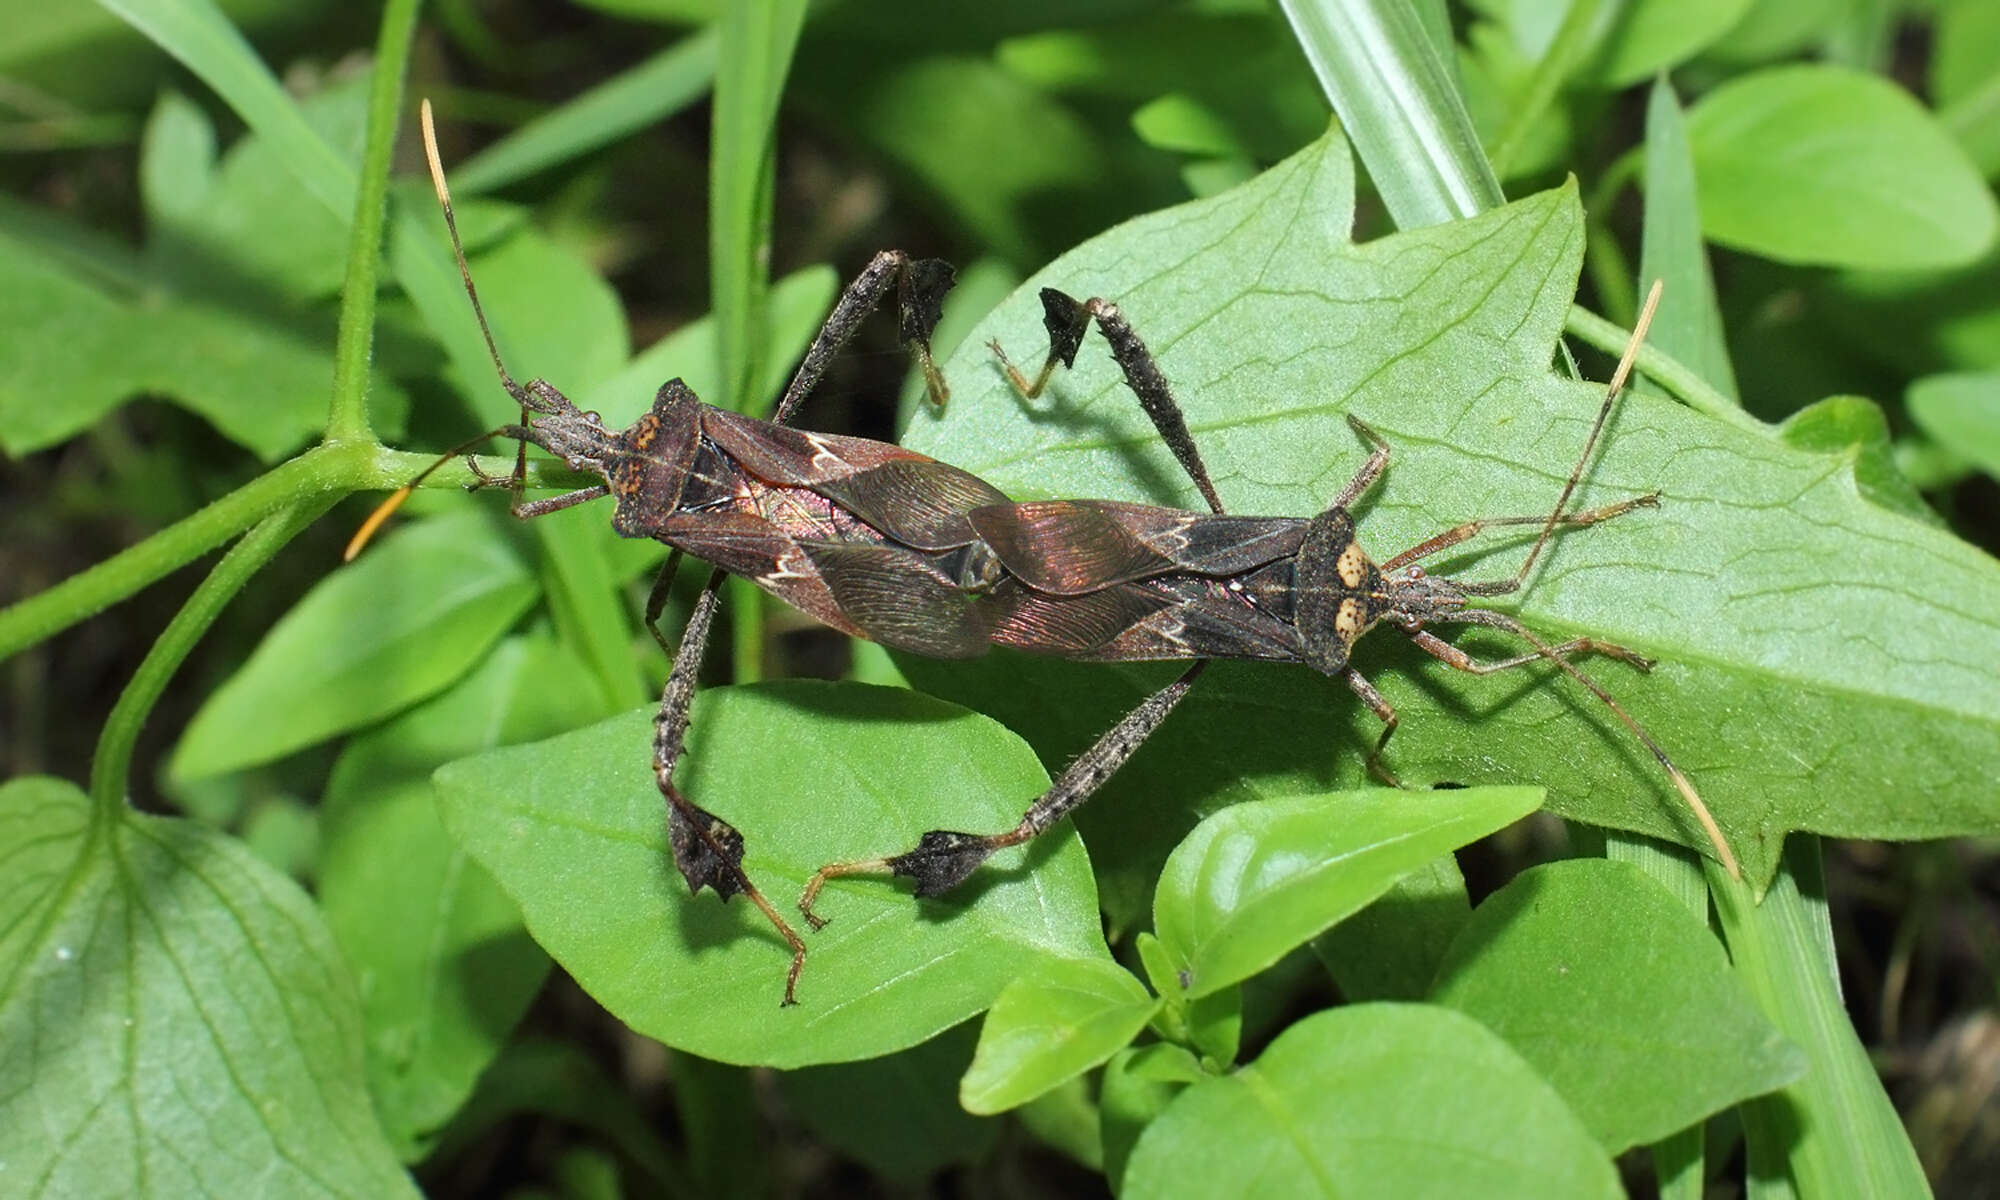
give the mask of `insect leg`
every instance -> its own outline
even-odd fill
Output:
[[[1399,778],[1382,761],[1383,751],[1398,725],[1399,719],[1395,710],[1364,675],[1350,666],[1341,673],[1349,686],[1382,722],[1384,728],[1375,745],[1368,754],[1366,762],[1369,771],[1394,788],[1403,786]]]
[[[1549,520],[1545,515],[1479,518],[1445,531],[1378,564],[1383,572],[1390,572],[1464,542],[1491,526],[1544,525]],[[1557,517],[1555,525],[1566,528],[1582,527],[1608,520],[1641,507],[1658,507],[1659,493],[1651,493],[1592,509],[1574,512]],[[1518,590],[1520,581],[1516,579],[1497,582],[1508,586],[1476,592],[1483,595],[1502,594]]]
[[[782,425],[816,385],[832,361],[893,284],[897,292],[900,338],[915,356],[924,375],[931,403],[942,409],[949,396],[948,387],[930,352],[929,340],[941,316],[942,301],[956,280],[952,266],[940,259],[914,260],[900,250],[883,250],[876,255],[844,291],[806,353],[774,412],[773,421]]]
[[[715,570],[698,598],[681,637],[654,721],[653,767],[658,788],[669,805],[668,822],[669,843],[677,867],[694,894],[707,885],[723,900],[742,894],[766,916],[793,953],[786,979],[783,1005],[796,1004],[795,987],[807,953],[804,941],[751,881],[743,868],[744,838],[732,825],[689,801],[675,786],[671,776],[684,749],[697,677],[726,574]],[[656,626],[680,555],[675,551],[657,579],[648,602],[646,624],[665,648],[667,642]]]
[[[918,897],[938,896],[958,884],[995,851],[1029,841],[1085,802],[1143,743],[1171,713],[1208,664],[1199,659],[1171,683],[1149,697],[1113,727],[1064,771],[1047,792],[1035,800],[1014,828],[992,836],[933,829],[923,834],[916,848],[899,855],[829,864],[814,874],[798,904],[812,928],[821,929],[826,922],[812,911],[817,895],[828,879],[857,874],[894,874],[915,878]]]
[[[1466,609],[1453,613],[1450,620],[1502,629],[1532,644],[1535,653],[1495,662],[1476,661],[1464,651],[1422,628],[1409,634],[1417,645],[1453,668],[1481,675],[1514,668],[1536,660],[1548,661],[1596,696],[1657,760],[1683,798],[1715,850],[1719,860],[1734,878],[1741,878],[1737,860],[1706,805],[1687,778],[1648,733],[1599,684],[1570,661],[1561,648],[1552,646],[1512,617],[1492,610]],[[1628,650],[1618,657],[1638,657]]]
[[[1071,368],[1090,320],[1095,320],[1126,380],[1156,429],[1215,513],[1225,512],[1166,377],[1150,351],[1113,302],[1097,298],[1080,301],[1052,287],[1039,292],[1044,306],[1044,324],[1050,340],[1049,354],[1033,382],[1026,379],[1010,360],[997,341],[989,343],[1011,383],[1026,398],[1033,399],[1042,392],[1058,363]]]

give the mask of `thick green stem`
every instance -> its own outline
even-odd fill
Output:
[[[339,322],[333,385],[325,441],[372,441],[367,406],[367,389],[389,172],[401,116],[401,101],[419,7],[419,0],[388,0],[378,38],[370,93],[367,138],[354,206]]]
[[[1572,0],[1554,37],[1534,69],[1525,92],[1520,98],[1489,155],[1493,171],[1504,179],[1515,157],[1546,113],[1589,44],[1599,5],[1598,0]]]
[[[1636,360],[1637,368],[1693,409],[1742,429],[1768,435],[1770,428],[1712,387],[1692,369],[1649,343],[1641,347]],[[1615,355],[1622,353],[1630,339],[1630,332],[1580,306],[1572,305],[1565,324],[1566,332],[1605,353]]]
[[[333,504],[334,497],[319,495],[293,503],[265,518],[230,549],[173,618],[134,673],[107,720],[99,740],[91,771],[91,793],[94,821],[112,820],[126,802],[133,750],[141,729],[166,685],[196,643],[242,586],[301,530]]]
[[[125,599],[285,507],[325,496],[337,498],[355,491],[399,487],[433,461],[431,455],[383,449],[363,442],[319,447],[281,465],[138,544],[0,612],[0,662]],[[461,463],[443,467],[425,481],[426,488],[464,487],[474,480],[471,471]],[[574,486],[577,477],[557,467],[547,472],[531,463],[529,488]],[[512,459],[487,459],[487,471],[501,475],[512,469]]]

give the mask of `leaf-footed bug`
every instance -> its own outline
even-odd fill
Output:
[[[514,488],[516,516],[537,516],[610,494],[620,535],[655,538],[674,548],[647,602],[646,625],[674,661],[655,722],[654,778],[668,806],[670,848],[689,887],[748,896],[792,950],[784,998],[792,1004],[807,945],[744,873],[742,834],[677,791],[672,776],[684,744],[694,686],[724,573],[740,574],[834,628],[928,657],[974,657],[995,644],[1081,660],[1196,659],[1180,677],[1139,705],[1069,767],[1011,830],[986,836],[934,829],[904,854],[827,865],[808,882],[799,907],[816,929],[815,897],[831,877],[884,871],[913,876],[920,896],[949,890],[997,849],[1027,841],[1084,802],[1166,718],[1213,657],[1302,662],[1341,678],[1385,723],[1368,762],[1392,783],[1381,757],[1397,724],[1393,709],[1347,659],[1355,640],[1381,620],[1399,624],[1420,647],[1457,669],[1483,674],[1547,660],[1598,697],[1660,762],[1733,874],[1736,861],[1692,785],[1651,737],[1568,655],[1592,651],[1649,668],[1638,653],[1588,636],[1553,646],[1506,614],[1470,606],[1471,600],[1520,591],[1554,528],[1590,525],[1656,502],[1654,495],[1566,513],[1650,321],[1657,288],[1608,387],[1586,444],[1554,507],[1545,516],[1486,518],[1456,526],[1378,564],[1357,545],[1350,507],[1387,467],[1389,446],[1358,418],[1348,422],[1372,449],[1365,465],[1318,518],[1227,516],[1162,371],[1114,304],[1042,291],[1051,352],[1031,383],[993,347],[1015,388],[1032,397],[1073,357],[1094,320],[1148,416],[1209,503],[1213,514],[1107,501],[1015,502],[973,475],[887,443],[796,430],[784,424],[865,315],[895,286],[902,331],[940,404],[945,388],[926,345],[952,274],[947,266],[884,251],[845,291],[767,423],[703,405],[678,379],[661,386],[650,413],[619,434],[540,379],[521,386],[505,371],[482,313],[478,320],[504,388],[522,405],[522,422],[495,432],[518,440],[515,472],[483,483]],[[1528,555],[1512,579],[1470,582],[1426,574],[1418,562],[1494,526],[1540,526]],[[656,624],[682,551],[715,567],[675,647]],[[605,482],[532,503],[521,497],[529,442]],[[1444,621],[1491,626],[1527,641],[1532,652],[1480,663],[1426,628]],[[479,304],[457,233],[426,104],[423,124],[433,177],[474,313]],[[356,548],[409,488],[391,497],[356,537]]]

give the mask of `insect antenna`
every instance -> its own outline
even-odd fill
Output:
[[[1493,610],[1469,608],[1451,615],[1452,621],[1500,628],[1528,642],[1540,658],[1546,659],[1598,698],[1655,758],[1668,775],[1716,851],[1719,860],[1732,878],[1741,879],[1740,865],[1722,831],[1691,782],[1653,738],[1598,682],[1515,618]],[[1455,657],[1442,652],[1457,649],[1422,631],[1414,637],[1423,648],[1450,663]]]
[[[1517,587],[1525,580],[1562,517],[1600,438],[1614,404],[1629,378],[1658,306],[1663,290],[1663,280],[1655,279],[1636,321],[1624,352],[1608,385],[1598,413],[1578,460],[1549,515],[1514,578]]]
[[[530,390],[519,384],[506,369],[479,298],[455,219],[455,213],[438,150],[431,105],[427,97],[420,102],[420,122],[428,170],[447,230],[461,279],[486,348],[504,390],[522,406],[521,425],[527,425],[530,411],[539,407]],[[352,561],[421,483],[440,467],[491,438],[507,434],[510,427],[500,427],[470,439],[440,457],[391,494],[366,518],[343,550],[343,561]],[[526,442],[517,443],[516,464],[512,479],[517,488],[526,476]]]

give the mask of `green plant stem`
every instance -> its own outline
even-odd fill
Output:
[[[1527,89],[1515,107],[1490,154],[1491,168],[1497,176],[1504,177],[1514,158],[1555,99],[1588,44],[1599,6],[1599,0],[1572,0],[1554,37],[1533,70]]]
[[[132,595],[283,508],[324,496],[338,498],[354,491],[397,488],[433,461],[433,455],[384,449],[363,442],[315,448],[283,464],[128,549],[0,612],[0,661],[59,632]],[[474,481],[471,471],[461,463],[442,467],[424,482],[427,488],[462,488]],[[530,463],[529,488],[560,487],[576,478],[561,469],[547,470]],[[512,469],[512,459],[488,458],[484,463],[491,474],[503,475]]]
[[[721,16],[713,114],[710,189],[711,292],[724,406],[747,413],[767,402],[756,393],[767,318],[769,248],[775,162],[774,126],[782,91],[806,12],[803,0],[776,0],[770,3],[728,5]],[[757,592],[739,580],[731,580],[727,590],[731,613],[734,678],[739,684],[762,677],[763,605]]]
[[[1750,1156],[1750,1186],[1774,1182],[1800,1197],[1928,1195],[1927,1183],[1909,1139],[1846,1013],[1838,984],[1817,838],[1796,833],[1788,840],[1777,877],[1760,904],[1746,882],[1731,879],[1710,863],[1707,872],[1719,923],[1736,970],[1767,1017],[1805,1050],[1810,1066],[1805,1076],[1777,1092],[1749,1101],[1741,1110]]]
[[[401,103],[420,0],[389,0],[384,10],[371,81],[367,137],[354,204],[337,337],[334,376],[325,441],[372,441],[367,405],[367,384],[372,352],[378,268],[381,257],[389,173],[401,117]]]
[[[1637,368],[1693,409],[1742,429],[1768,435],[1769,428],[1705,382],[1695,371],[1664,352],[1649,344],[1641,347],[1637,357]],[[1616,355],[1622,353],[1630,339],[1630,332],[1580,306],[1572,305],[1565,325],[1565,332],[1606,353]]]
[[[196,643],[242,586],[300,531],[330,507],[335,498],[321,494],[292,503],[264,518],[229,550],[197,588],[154,643],[116,703],[103,728],[92,763],[90,787],[94,823],[113,820],[126,802],[133,749],[141,729],[166,685]]]

